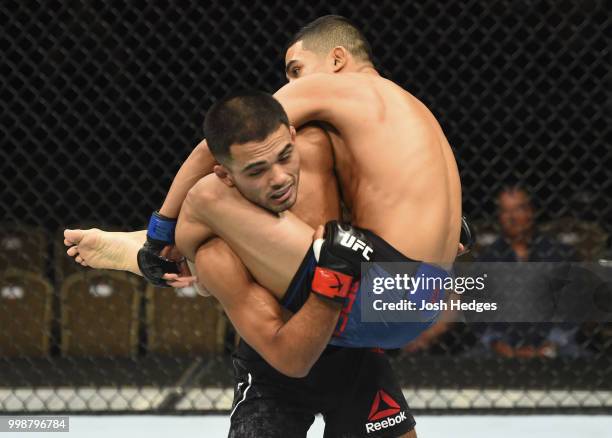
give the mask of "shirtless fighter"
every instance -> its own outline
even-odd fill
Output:
[[[301,74],[329,70],[343,75],[316,74],[293,82],[276,94],[297,126],[311,119],[328,121],[338,132],[331,131],[337,170],[345,200],[352,210],[354,224],[367,227],[371,231],[356,229],[338,230],[356,235],[369,245],[376,260],[423,260],[425,270],[435,269],[433,263],[447,265],[454,261],[459,233],[460,196],[457,172],[450,148],[434,118],[418,101],[395,85],[379,77],[367,59],[360,58],[358,49],[349,50],[333,42],[330,51],[318,53],[320,30],[330,23],[320,20],[304,30],[288,52],[288,74],[292,80]],[[312,230],[289,213],[280,218],[270,215],[262,216],[262,222],[252,221],[254,206],[238,196],[230,202],[217,202],[217,195],[240,185],[241,169],[235,168],[236,157],[224,164],[221,154],[221,165],[214,169],[218,178],[205,178],[190,194],[185,204],[185,211],[201,202],[203,209],[193,208],[196,220],[180,219],[186,224],[178,234],[187,236],[182,246],[188,255],[213,233],[224,238],[247,265],[257,280],[275,292],[284,292],[304,254],[308,252]],[[360,340],[361,331],[348,303],[343,313],[344,319],[338,327],[340,333],[338,345],[367,345],[371,341],[390,347],[409,340],[404,332],[390,340],[375,333],[366,341]],[[249,170],[260,167],[266,172],[277,173],[278,181],[284,182],[271,196],[280,203],[297,197],[297,185],[277,170],[269,144],[261,150],[264,158],[248,164]],[[200,275],[219,259],[205,255],[206,248],[225,245],[214,239],[198,250],[197,262]],[[374,419],[381,399],[388,404],[395,403],[386,393],[378,391],[369,419]],[[295,277],[311,275],[313,255],[309,254]],[[259,238],[252,239],[243,228],[246,220],[256,224]],[[299,300],[304,300],[303,283],[293,281]],[[196,229],[202,218],[210,229]],[[204,283],[217,281],[202,274]],[[375,430],[386,427],[376,423]],[[331,240],[323,250],[329,251]]]

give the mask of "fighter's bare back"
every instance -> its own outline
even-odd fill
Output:
[[[340,183],[343,199],[351,210],[353,224],[374,231],[409,258],[434,263],[450,264],[456,256],[460,230],[461,204],[461,189],[457,165],[451,148],[435,117],[420,101],[397,85],[375,73],[349,73],[338,75],[321,73],[309,75],[285,86],[274,95],[282,103],[292,122],[298,125],[312,117],[318,117],[336,128],[337,134],[330,131],[334,149],[335,167]]]

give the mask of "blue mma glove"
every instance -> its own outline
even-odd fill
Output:
[[[161,277],[167,273],[173,273],[178,274],[180,271],[179,264],[160,255],[161,251],[168,245],[174,244],[174,235],[176,224],[176,219],[167,218],[155,211],[151,216],[147,231],[147,240],[138,253],[137,258],[139,268],[145,279],[154,285],[160,287],[168,287],[167,282]]]

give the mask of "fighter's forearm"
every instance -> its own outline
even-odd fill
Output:
[[[188,192],[195,183],[203,177],[211,173],[216,162],[215,161],[207,146],[206,140],[202,140],[195,148],[183,164],[176,175],[160,210],[161,215],[172,218],[177,218],[183,202]]]
[[[239,334],[252,347],[273,367],[282,373],[292,377],[300,377],[306,375],[319,357],[333,334],[341,309],[339,305],[311,295],[297,313],[290,315],[281,305],[275,295],[254,281],[242,262],[226,243],[218,238],[212,238],[198,248],[195,259],[196,270],[191,269],[193,274],[197,273],[200,284],[218,299]]]
[[[321,117],[322,113],[321,106],[312,103],[312,98],[302,92],[301,87],[297,87],[293,84],[287,84],[277,91],[274,95],[275,99],[279,101],[283,107],[289,118],[290,123],[297,128],[310,121],[315,120],[323,121]]]
[[[325,302],[312,294],[300,310],[283,325],[278,330],[266,348],[266,355],[269,363],[280,371],[292,377],[302,377],[306,376],[327,345],[337,324],[341,306],[331,302]]]
[[[290,123],[297,128],[310,121],[327,122],[339,129],[341,124],[346,124],[348,114],[358,112],[357,108],[372,100],[372,92],[365,87],[360,87],[344,75],[321,73],[316,73],[305,76],[298,81],[293,81],[285,85],[274,94],[274,98],[279,101],[288,115]],[[351,117],[350,119],[354,128],[357,129],[355,118]]]

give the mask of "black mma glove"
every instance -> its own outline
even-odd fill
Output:
[[[373,250],[373,245],[369,244],[367,237],[362,231],[348,224],[343,224],[336,221],[330,221],[325,226],[325,233],[311,287],[313,292],[319,297],[337,302],[344,303],[354,284],[360,281],[361,263],[369,261]]]
[[[139,268],[145,279],[154,285],[160,287],[169,287],[165,280],[161,277],[167,273],[173,273],[178,274],[180,271],[178,263],[165,258],[160,255],[161,251],[168,245],[174,244],[174,233],[176,225],[176,219],[171,219],[154,212],[150,219],[147,231],[147,240],[138,253],[137,258]]]

